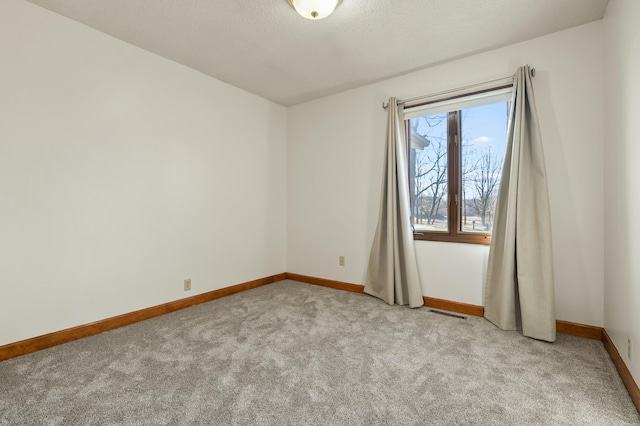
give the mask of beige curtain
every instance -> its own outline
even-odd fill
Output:
[[[390,304],[408,305],[412,307],[420,307],[424,303],[420,285],[414,247],[413,234],[410,219],[410,198],[409,194],[407,148],[403,123],[403,109],[398,107],[396,98],[389,98],[388,115],[383,184],[378,223],[371,251],[365,284],[365,292],[381,299]]]
[[[553,263],[552,258],[550,211],[544,158],[529,65],[518,69],[514,77],[514,88],[508,126],[507,148],[500,187],[490,250],[485,295],[485,317],[500,328],[507,330],[521,329],[525,336],[552,342],[556,340]]]

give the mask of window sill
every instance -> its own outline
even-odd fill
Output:
[[[430,241],[443,242],[462,243],[469,244],[490,245],[491,241],[491,235],[481,234],[462,234],[452,235],[445,233],[414,233],[414,241]]]

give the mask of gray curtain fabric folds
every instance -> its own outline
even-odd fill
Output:
[[[556,329],[550,212],[544,156],[529,66],[518,68],[514,78],[513,96],[510,112],[507,137],[507,148],[499,192],[489,257],[485,297],[485,317],[501,329],[510,330],[522,329],[523,335],[537,339],[552,342],[556,340]]]
[[[403,109],[398,107],[396,98],[390,98],[388,105],[388,118],[383,182],[378,223],[371,251],[365,284],[365,292],[381,299],[390,304],[408,305],[413,308],[424,304],[419,278],[410,219],[410,197],[409,193],[407,149],[403,124]]]

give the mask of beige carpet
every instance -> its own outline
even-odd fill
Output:
[[[283,281],[57,347],[0,363],[0,425],[287,425],[639,425],[640,418],[601,342],[560,334],[555,345],[528,339],[515,332],[502,332],[481,318],[458,319],[433,313],[426,308],[391,307],[372,297],[288,281]]]

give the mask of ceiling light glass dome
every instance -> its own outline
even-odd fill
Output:
[[[330,15],[343,0],[287,0],[292,7],[303,17],[312,20],[317,20],[322,19]]]

